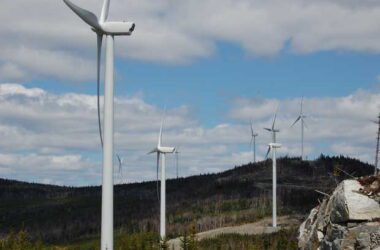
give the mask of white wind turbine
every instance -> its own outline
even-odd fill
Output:
[[[176,149],[173,147],[165,147],[161,145],[162,139],[162,132],[164,119],[162,119],[161,125],[159,133],[157,147],[156,147],[151,151],[147,154],[157,153],[157,166],[156,164],[157,170],[157,176],[159,169],[160,157],[162,154],[161,163],[161,175],[160,179],[161,185],[160,194],[161,192],[160,199],[160,236],[163,241],[166,236],[166,184],[165,159],[165,155],[168,153],[174,153]]]
[[[179,151],[179,147],[176,147],[175,150],[174,154],[175,152],[176,167],[176,177],[178,180],[179,176],[179,169],[178,171],[179,163],[179,155],[181,152]]]
[[[275,124],[278,110],[278,107],[277,109],[274,116],[273,122],[271,128],[263,128],[266,130],[270,132],[271,132],[272,136],[272,143],[276,143],[276,133],[280,132],[280,130],[275,128]],[[270,150],[271,152],[271,148],[269,145],[268,150],[266,154],[266,158],[268,157]]]
[[[105,76],[104,111],[104,139],[103,162],[102,198],[101,233],[101,250],[113,250],[113,162],[113,110],[114,106],[113,102],[114,96],[114,36],[126,36],[131,35],[135,27],[135,23],[122,21],[121,22],[107,21],[109,10],[110,0],[104,0],[99,20],[95,14],[77,6],[68,0],[63,0],[71,10],[77,14],[83,21],[90,25],[92,30],[97,34],[97,74],[98,94],[100,83],[100,66],[102,39],[104,34],[106,37]],[[99,99],[98,97],[98,113],[99,111]],[[100,128],[100,119],[99,126]]]
[[[290,126],[292,127],[299,121],[301,121],[301,159],[304,160],[304,133],[305,123],[304,119],[307,117],[303,114],[303,98],[302,96],[301,102],[301,106],[299,115],[292,125]]]
[[[118,164],[118,171],[119,177],[120,179],[119,184],[122,184],[124,180],[123,172],[124,158],[121,158],[117,153],[116,155],[118,162],[119,166]]]
[[[277,228],[277,184],[276,153],[276,149],[281,147],[281,144],[277,143],[276,142],[276,133],[280,131],[280,130],[275,128],[275,123],[277,115],[278,107],[277,110],[275,114],[271,128],[263,128],[266,130],[272,133],[272,141],[269,145],[268,150],[266,155],[266,159],[268,156],[270,151],[272,151],[272,226]]]
[[[253,129],[253,125],[251,120],[250,124],[251,132],[251,142],[250,140],[251,153],[253,153],[253,162],[256,163],[256,138],[258,135],[258,133],[255,133]],[[252,148],[253,146],[253,150]]]

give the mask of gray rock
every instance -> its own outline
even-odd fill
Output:
[[[380,250],[380,220],[376,219],[380,217],[380,208],[378,203],[367,196],[357,192],[362,186],[355,180],[346,180],[340,184],[329,198],[325,198],[319,206],[313,209],[308,217],[302,224],[299,231],[299,243],[298,245],[300,249],[314,250],[318,249],[325,250],[360,250]]]
[[[325,240],[321,242],[321,246],[320,249],[323,250],[332,250],[332,243],[328,241],[325,241]]]
[[[362,187],[358,181],[354,180],[346,180],[341,183],[336,189],[331,197],[329,202],[331,205],[331,222],[336,223],[342,223],[350,221],[370,221],[380,217],[380,207],[379,203],[365,195],[358,192]]]
[[[371,241],[370,234],[365,232],[360,232],[357,238],[357,242],[356,247],[358,250],[370,250]]]

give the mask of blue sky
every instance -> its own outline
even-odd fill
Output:
[[[131,37],[116,37],[115,140],[116,151],[125,159],[125,175],[114,174],[117,182],[131,182],[155,179],[154,157],[145,155],[156,143],[158,130],[164,107],[168,107],[163,141],[170,146],[181,146],[181,176],[221,171],[252,161],[248,121],[252,120],[258,133],[258,159],[263,160],[270,137],[262,128],[270,124],[276,107],[280,107],[277,126],[282,130],[277,139],[283,144],[279,155],[299,156],[300,150],[300,130],[298,125],[290,128],[299,111],[301,96],[305,97],[304,107],[308,126],[305,132],[305,151],[310,160],[321,154],[345,155],[373,163],[376,126],[368,120],[374,119],[380,110],[380,33],[376,24],[380,23],[380,3],[370,0],[355,1],[327,0],[307,2],[300,0],[187,0],[176,2],[168,0],[112,0],[110,16],[113,20],[132,19],[137,23],[136,29]],[[32,3],[26,0],[4,0],[0,12],[0,32],[9,35],[0,37],[0,171],[0,177],[39,182],[72,185],[99,185],[101,178],[101,157],[96,120],[95,39],[93,32],[60,1],[37,0]],[[99,14],[101,1],[77,0],[76,4]],[[174,177],[173,157],[168,156],[168,177]],[[12,29],[5,25],[12,19]]]
[[[346,51],[326,51],[309,54],[299,54],[288,51],[283,51],[279,54],[271,57],[261,57],[248,54],[236,45],[224,43],[219,43],[215,54],[209,58],[201,59],[185,64],[175,64],[139,61],[135,60],[117,60],[116,66],[117,72],[115,94],[119,96],[130,96],[136,94],[142,94],[147,102],[168,108],[190,104],[196,112],[196,117],[205,126],[214,126],[226,119],[225,112],[232,100],[239,97],[252,98],[274,98],[285,99],[299,97],[339,97],[348,95],[359,89],[375,90],[379,84],[380,55],[371,53],[362,53]],[[52,79],[39,79],[25,83],[30,87],[40,87],[56,93],[75,92],[90,94],[96,94],[96,82],[90,81],[83,83],[60,81]]]

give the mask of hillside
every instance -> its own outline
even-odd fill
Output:
[[[205,231],[220,227],[252,222],[271,214],[271,160],[252,164],[248,164],[220,173],[195,176],[184,178],[168,180],[167,185],[168,238],[180,235],[191,224],[195,224],[197,231]],[[67,242],[97,235],[100,228],[100,187],[85,187],[75,188],[36,184],[0,179],[0,231],[2,235],[24,228],[34,237],[49,242]],[[343,157],[328,157],[322,156],[314,161],[302,161],[298,158],[282,158],[278,160],[278,176],[279,214],[305,214],[318,203],[318,199],[323,198],[314,189],[326,192],[333,190],[338,182],[346,178],[346,175],[333,169],[337,165],[346,172],[359,176],[367,175],[373,172],[374,167],[356,160]],[[158,231],[158,204],[155,181],[115,186],[115,226],[119,231],[136,232]]]

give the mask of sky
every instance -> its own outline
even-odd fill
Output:
[[[180,147],[179,172],[181,176],[222,171],[252,161],[250,145],[250,120],[259,135],[257,139],[258,160],[264,159],[271,135],[262,128],[270,126],[275,110],[279,107],[277,125],[281,131],[277,137],[282,146],[278,155],[300,156],[300,125],[290,126],[299,114],[301,98],[304,97],[304,112],[306,116],[305,151],[308,159],[314,159],[321,154],[350,156],[370,163],[374,161],[377,126],[373,123],[380,111],[380,40],[380,2],[373,0],[323,0],[317,1],[295,0],[188,0],[181,1],[160,0],[111,0],[109,19],[134,21],[137,27],[131,37],[115,37],[115,152],[123,158],[123,167],[120,174],[115,160],[115,183],[155,180],[155,156],[146,154],[156,145],[160,123],[166,106],[163,141],[164,145]],[[25,181],[74,186],[97,185],[101,183],[101,150],[97,126],[96,93],[96,35],[62,1],[54,0],[2,0],[0,11],[0,79],[0,177]],[[102,5],[102,0],[72,0],[78,5],[98,14]],[[175,178],[175,156],[168,156],[167,165],[168,178]]]

